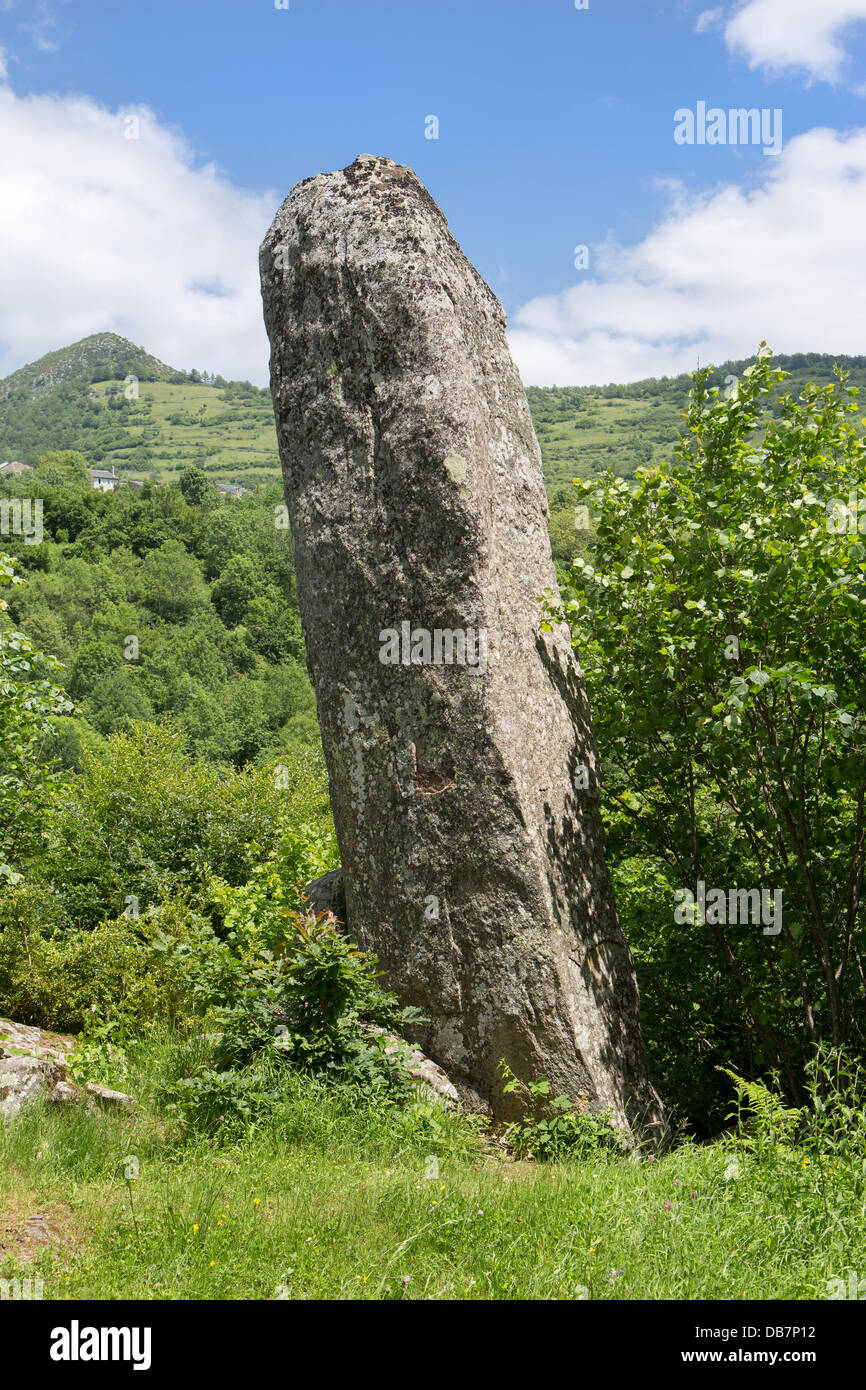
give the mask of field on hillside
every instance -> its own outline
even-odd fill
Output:
[[[585,478],[611,470],[616,476],[632,478],[636,470],[670,458],[680,422],[681,405],[656,398],[650,401],[622,396],[601,397],[591,392],[577,396],[577,401],[564,399],[552,391],[530,390],[529,396],[533,419],[542,454],[546,484],[550,492],[569,485],[574,477]]]
[[[46,450],[80,450],[90,467],[113,467],[123,476],[161,481],[175,481],[185,467],[198,466],[215,481],[250,487],[279,480],[280,472],[271,399],[266,389],[169,367],[129,341],[112,334],[98,334],[47,355],[0,382],[0,459],[17,459],[32,465]],[[543,458],[545,482],[552,498],[573,480],[607,472],[631,480],[639,468],[670,459],[688,399],[690,378],[680,376],[604,386],[527,388],[527,395]],[[777,364],[791,373],[783,389],[798,395],[808,380],[822,385],[832,380],[833,356],[810,353],[777,357]],[[839,357],[855,386],[866,387],[866,357]],[[746,369],[747,362],[730,362],[714,371],[711,382],[723,388]],[[127,383],[134,382],[135,399],[127,399]]]
[[[139,397],[128,402],[121,394],[123,423],[126,438],[104,456],[103,467],[111,463],[118,472],[127,472],[161,481],[173,481],[185,467],[198,466],[216,481],[251,486],[280,479],[272,404],[269,395],[250,388],[248,392],[226,390],[189,383],[141,382],[138,387]],[[95,383],[92,390],[99,402],[119,398],[108,393],[122,389],[121,382]]]

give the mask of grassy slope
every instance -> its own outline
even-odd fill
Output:
[[[202,1137],[182,1140],[176,1120],[156,1113],[149,1099],[156,1081],[174,1068],[168,1047],[152,1042],[123,1083],[145,1100],[134,1117],[35,1107],[0,1134],[0,1253],[0,1277],[42,1275],[45,1298],[238,1299],[307,1298],[592,1299],[827,1298],[827,1279],[846,1276],[862,1253],[853,1168],[822,1172],[795,1157],[779,1167],[740,1157],[737,1178],[722,1146],[683,1148],[660,1160],[597,1161],[553,1166],[517,1163],[475,1146],[458,1120],[403,1120],[399,1112],[355,1106],[303,1079],[288,1083],[283,1108],[264,1127],[217,1148]],[[33,1248],[24,1222],[36,1212],[46,1216],[57,1240]],[[139,1162],[139,1178],[124,1182],[131,1155]],[[438,1155],[439,1175],[428,1178],[430,1154]]]
[[[147,476],[172,482],[183,468],[194,463],[219,482],[239,482],[249,487],[259,481],[278,481],[280,476],[271,399],[260,396],[226,402],[221,389],[197,385],[141,382],[138,401],[132,401],[124,415],[124,427],[130,439],[109,454],[116,471],[136,476],[135,447],[145,444],[152,458]],[[92,387],[96,399],[104,399],[111,382],[103,382]]]
[[[172,480],[188,464],[196,464],[218,481],[253,486],[259,481],[280,479],[271,400],[266,392],[250,391],[247,396],[219,387],[172,380],[182,375],[115,334],[101,334],[46,356],[0,383],[0,458],[19,457],[31,463],[42,449],[65,447],[81,448],[92,466],[113,466],[122,474]],[[544,460],[545,478],[551,492],[568,485],[573,477],[610,470],[631,478],[637,467],[669,458],[690,384],[686,375],[617,386],[578,388],[530,388],[527,393]],[[814,357],[804,366],[800,357],[776,359],[793,372],[786,388],[798,392],[808,379],[822,384],[832,379],[832,357]],[[139,398],[110,413],[105,407],[107,392],[121,387],[128,370],[140,374]],[[88,400],[100,406],[100,419],[112,427],[111,436],[84,423]],[[852,382],[866,387],[866,358],[839,358],[852,369]],[[113,379],[89,383],[93,367],[106,362],[117,365]],[[61,434],[58,438],[58,412],[51,407],[51,392],[59,386],[64,392]],[[741,374],[745,361],[719,367],[715,377],[721,385],[728,373]]]

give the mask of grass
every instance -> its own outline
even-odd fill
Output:
[[[110,452],[105,461],[134,476],[143,475],[135,448],[145,444],[149,455],[148,475],[158,480],[174,481],[181,470],[194,462],[216,480],[252,486],[259,481],[279,481],[280,472],[272,407],[268,397],[224,399],[222,390],[200,385],[141,381],[139,399],[131,403],[122,420],[128,439]],[[633,476],[636,467],[669,456],[676,437],[680,406],[666,401],[654,409],[652,400],[588,397],[582,409],[574,411],[569,402],[547,392],[542,412],[536,405],[535,422],[542,451],[546,483],[551,488],[570,485],[572,478],[611,468],[625,476]],[[105,381],[90,388],[98,399],[122,383]]]
[[[140,382],[139,397],[124,414],[123,425],[131,441],[112,451],[104,462],[133,476],[145,476],[137,462],[136,446],[146,445],[151,459],[145,474],[161,481],[175,481],[181,470],[193,463],[206,471],[216,481],[254,486],[257,481],[279,481],[280,471],[271,399],[260,396],[224,401],[222,390],[195,384],[178,385],[160,382]],[[103,398],[110,387],[123,383],[100,382],[91,388],[95,397]]]
[[[128,1071],[101,1078],[132,1090],[142,1101],[133,1116],[36,1105],[0,1132],[0,1278],[42,1277],[45,1299],[640,1299],[824,1299],[831,1279],[863,1266],[864,1176],[862,1160],[836,1157],[828,1165],[788,1152],[761,1160],[725,1145],[680,1147],[662,1158],[594,1159],[585,1165],[514,1162],[462,1120],[419,1103],[406,1110],[359,1105],[352,1098],[288,1071],[280,1108],[260,1127],[210,1136],[185,1132],[177,1116],[155,1106],[158,1083],[188,1068],[189,1058],[177,1042],[163,1037],[136,1048]],[[33,1228],[51,1233],[34,1241]]]

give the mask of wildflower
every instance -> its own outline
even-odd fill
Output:
[[[679,1179],[675,1179],[674,1181],[674,1185],[677,1186],[681,1185],[681,1183]]]
[[[261,1200],[258,1196],[253,1199],[255,1205],[256,1205],[260,1204]]]
[[[405,1274],[402,1281],[404,1286],[407,1286],[410,1282],[411,1276]]]
[[[672,1207],[672,1202],[668,1200],[669,1201],[665,1201],[664,1205],[665,1209],[670,1210]]]
[[[199,1229],[199,1224],[195,1222],[192,1228],[194,1234],[198,1233]]]
[[[213,1267],[216,1265],[216,1261],[214,1260],[213,1259],[210,1263],[210,1267],[212,1268]]]

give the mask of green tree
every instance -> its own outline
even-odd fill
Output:
[[[226,626],[233,627],[244,622],[248,604],[255,597],[261,594],[265,586],[260,567],[256,560],[245,554],[238,554],[230,559],[211,589],[211,599]]]
[[[141,565],[142,601],[158,616],[167,620],[184,619],[208,602],[208,592],[198,563],[179,540],[167,540],[158,549],[148,552]]]
[[[668,967],[722,980],[720,991],[679,989],[691,1023],[681,1035],[681,1048],[704,1051],[708,1024],[703,1007],[737,1012],[758,1066],[781,1068],[795,1093],[811,1046],[822,1040],[864,1048],[866,995],[862,895],[866,838],[866,688],[863,677],[866,636],[866,520],[851,503],[866,496],[866,452],[853,389],[841,372],[837,388],[807,386],[799,397],[783,396],[774,417],[765,408],[773,383],[782,379],[764,345],[754,363],[724,389],[708,386],[708,370],[696,373],[675,464],[640,472],[635,490],[618,478],[577,485],[591,506],[598,533],[592,561],[576,560],[563,610],[584,666],[605,766],[605,797],[614,862],[643,863],[642,883],[655,882],[658,897],[644,903],[644,929],[672,944]],[[674,918],[673,888],[695,890],[699,880],[709,888],[781,890],[783,909],[779,934],[718,908],[678,926]],[[710,1061],[719,1062],[718,1047],[739,1046],[729,1026],[710,1018]]]
[[[89,469],[85,456],[74,450],[56,450],[43,453],[36,461],[33,477],[34,482],[56,486],[71,486],[79,488],[90,488],[91,484]]]
[[[52,732],[57,716],[71,712],[72,706],[51,678],[60,665],[52,658],[38,651],[22,633],[10,628],[5,617],[8,602],[0,598],[0,882],[18,883],[24,859],[41,838],[46,810],[51,803],[56,780],[39,759],[43,743]],[[19,583],[8,556],[0,554],[0,591]]]
[[[185,501],[192,506],[199,506],[211,490],[212,485],[206,474],[201,469],[194,467],[188,467],[182,471],[179,477],[179,486]]]

